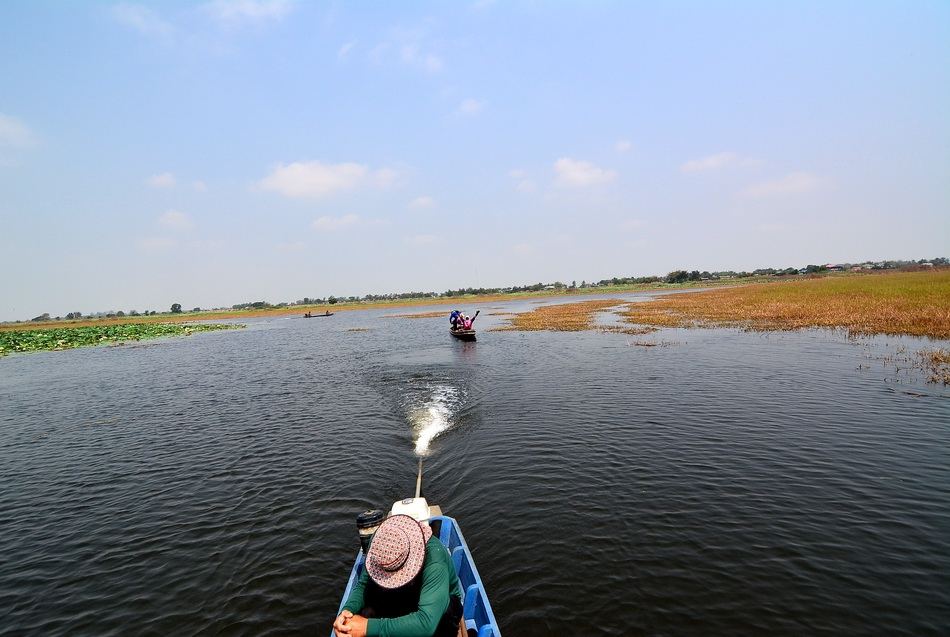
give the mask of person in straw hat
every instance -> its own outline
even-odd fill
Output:
[[[394,515],[386,519],[375,532],[361,573],[333,626],[336,637],[454,637],[459,634],[462,614],[462,590],[449,553],[427,524],[406,515]]]

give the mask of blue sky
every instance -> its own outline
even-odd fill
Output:
[[[82,311],[224,306],[247,301],[500,285],[663,273],[673,269],[746,269],[834,261],[945,256],[950,249],[950,4],[943,2],[700,3],[566,2],[311,3],[286,0],[224,0],[204,3],[10,2],[0,3],[0,267],[0,320]]]

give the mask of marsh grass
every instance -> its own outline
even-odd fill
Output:
[[[597,312],[619,305],[623,301],[613,300],[594,300],[563,304],[541,306],[530,311],[518,314],[509,319],[510,324],[496,327],[490,331],[582,331],[595,329],[594,316]]]
[[[941,384],[945,386],[950,385],[950,350],[943,348],[937,348],[933,349],[924,349],[917,352],[920,367],[928,376],[928,382],[933,383]]]
[[[624,313],[627,321],[637,324],[672,327],[740,327],[753,330],[792,330],[806,328],[843,328],[851,334],[879,334],[925,336],[938,339],[950,338],[950,268],[935,271],[907,272],[808,279],[663,296],[648,302],[631,304]]]

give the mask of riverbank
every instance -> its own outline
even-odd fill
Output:
[[[734,327],[763,331],[814,328],[845,329],[851,335],[877,334],[922,336],[938,339],[950,339],[950,268],[930,271],[883,273],[786,281],[770,285],[753,285],[658,297],[646,303],[630,304],[623,314],[629,323],[662,327]]]
[[[148,325],[136,324],[88,326],[78,327],[62,327],[53,329],[9,330],[0,332],[0,357],[7,354],[43,351],[53,351],[105,344],[113,344],[159,338],[169,336],[188,336],[195,333],[220,330],[241,328],[243,325],[225,324],[208,324],[186,325],[163,323],[153,323]]]
[[[580,289],[549,290],[537,292],[519,292],[504,294],[480,295],[467,295],[447,297],[422,297],[381,301],[369,301],[316,305],[299,305],[246,310],[218,310],[159,314],[147,316],[132,316],[76,319],[72,320],[29,321],[0,323],[0,331],[52,329],[64,327],[77,327],[128,324],[175,323],[200,321],[302,315],[307,312],[319,314],[371,309],[398,309],[431,306],[464,306],[530,299],[581,298],[590,296],[628,292],[656,290],[671,290],[744,285],[781,280],[781,277],[750,277],[739,279],[729,279],[671,284],[661,283],[591,287]]]

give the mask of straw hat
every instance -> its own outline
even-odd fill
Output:
[[[366,567],[369,575],[376,584],[387,589],[399,588],[410,582],[421,571],[425,555],[425,546],[433,534],[428,525],[417,521],[408,515],[395,515],[388,518],[379,526],[373,538],[366,560]]]

